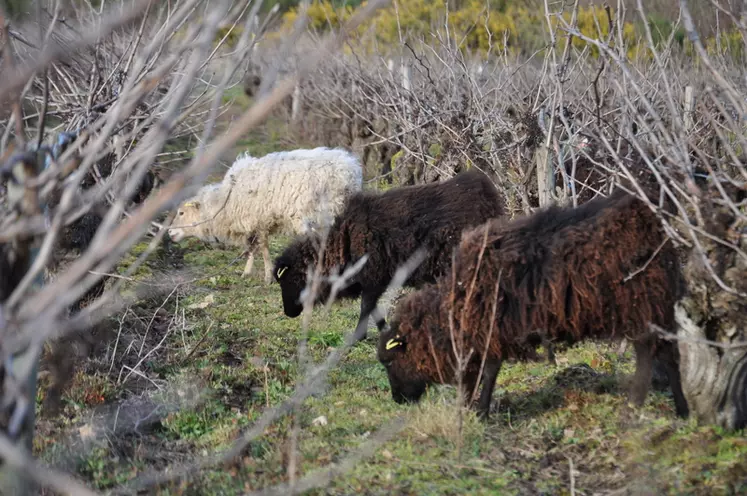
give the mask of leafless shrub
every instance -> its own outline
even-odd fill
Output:
[[[39,469],[27,460],[33,429],[33,401],[37,359],[44,341],[86,331],[116,310],[132,311],[133,298],[121,296],[124,281],[158,246],[167,226],[161,225],[144,253],[104,293],[72,316],[66,311],[107,274],[132,245],[142,238],[151,222],[199,188],[213,166],[247,130],[260,123],[312,67],[345,39],[346,34],[385,2],[372,2],[354,16],[339,35],[329,37],[315,54],[269,90],[227,130],[213,139],[225,89],[239,83],[253,44],[261,35],[256,17],[260,2],[234,5],[233,19],[240,19],[244,28],[234,49],[224,50],[222,40],[215,43],[217,29],[232,8],[228,1],[206,3],[190,0],[166,4],[147,1],[118,6],[106,14],[84,7],[73,24],[71,18],[58,23],[59,3],[50,11],[38,8],[37,25],[21,26],[11,41],[4,30],[0,99],[37,105],[38,112],[28,120],[20,103],[14,103],[11,118],[3,122],[2,171],[15,174],[8,195],[37,207],[28,211],[5,210],[2,221],[2,242],[31,236],[39,250],[25,274],[2,303],[0,334],[4,369],[3,410],[9,413],[0,445],[5,464],[2,468],[18,479],[31,478],[58,491],[91,494],[75,482]],[[108,206],[86,250],[40,289],[33,285],[53,258],[55,241],[62,230],[104,198]],[[164,318],[156,311],[132,341],[120,352],[112,348],[110,357],[124,381],[135,374],[152,381],[139,368],[144,358],[160,351],[167,335],[178,330],[177,316]],[[194,135],[197,146],[193,158],[143,203],[127,212],[127,208],[141,181],[174,137]],[[346,348],[340,348],[321,369],[315,368],[286,407],[270,410],[239,444],[263,432],[263,427],[318,388],[320,378],[340,359]],[[80,185],[97,163],[114,153],[115,170],[98,185],[81,194]],[[49,130],[76,130],[74,140],[64,152],[42,145]],[[40,34],[35,44],[20,49],[18,45],[36,29]],[[159,317],[163,321],[158,342],[152,341]],[[239,452],[229,449],[220,459],[231,460]],[[19,163],[32,174],[15,175]],[[172,471],[167,478],[180,475]]]
[[[585,201],[596,195],[603,186],[601,175],[587,159],[579,160],[577,150],[587,144],[575,121],[588,122],[593,114],[580,103],[589,98],[591,87],[584,87],[583,71],[591,68],[592,62],[587,54],[579,54],[574,63],[574,81],[560,98],[556,97],[555,81],[546,75],[548,62],[536,58],[520,61],[491,53],[484,59],[468,57],[447,34],[436,31],[429,40],[406,44],[399,55],[385,53],[340,55],[325,62],[300,88],[300,119],[293,121],[289,112],[279,111],[298,141],[318,145],[349,147],[360,155],[369,183],[401,185],[433,181],[450,177],[467,167],[476,167],[489,173],[507,194],[512,212],[528,212],[539,205],[535,169],[535,152],[542,143],[553,149],[556,162],[560,154],[565,167],[556,170],[555,181],[560,189],[556,196],[571,198],[570,184],[575,185],[575,194]],[[566,177],[575,173],[576,182]]]

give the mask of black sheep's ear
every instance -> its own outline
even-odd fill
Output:
[[[390,351],[394,350],[397,351],[404,351],[406,345],[406,341],[404,337],[398,335],[393,338],[389,339],[385,344],[385,350]]]

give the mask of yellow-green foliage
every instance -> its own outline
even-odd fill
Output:
[[[730,57],[736,60],[742,60],[744,55],[745,43],[739,30],[733,29],[722,33],[717,40],[717,37],[710,38],[706,41],[705,46],[707,51],[710,56],[716,55]]]
[[[233,30],[231,25],[227,25],[222,27],[219,27],[214,38],[214,42],[217,43],[221,41],[225,37],[225,42],[228,47],[235,47],[239,40],[243,32],[243,28],[240,26],[233,26]]]
[[[354,9],[347,5],[340,7],[335,7],[331,2],[325,1],[321,2],[316,0],[308,6],[309,29],[324,30],[331,28],[338,28],[343,23],[350,18]],[[293,8],[286,13],[283,17],[287,25],[292,25],[297,20],[298,14],[298,8]]]
[[[614,48],[618,37],[617,31],[610,38],[610,24],[606,13],[603,8],[592,6],[593,7],[579,9],[576,22],[578,31],[587,38],[604,41],[609,40],[608,44]],[[638,40],[635,26],[631,23],[627,22],[622,25],[622,35],[623,41],[628,57],[633,57],[639,51]],[[600,53],[599,48],[593,44],[589,44],[584,40],[575,36],[572,40],[572,45],[577,49],[582,50],[588,46],[593,57],[598,57]],[[571,13],[563,13],[563,17],[569,24],[571,19]],[[616,26],[612,25],[613,29],[617,30]]]
[[[517,26],[513,19],[520,8],[504,12],[491,9],[488,16],[484,2],[477,0],[469,0],[460,10],[449,12],[448,25],[452,38],[460,41],[461,47],[486,52],[492,44],[495,48],[503,49],[504,33],[508,34],[508,46],[514,46],[517,42]],[[435,2],[431,0],[404,0],[397,3],[397,11],[392,7],[383,10],[358,29],[362,33],[371,29],[375,34],[376,41],[385,45],[399,44],[400,35],[405,39],[427,36],[435,26],[443,27],[447,12],[444,2]],[[308,9],[309,27],[319,30],[337,28],[351,16],[354,9],[349,6],[337,8],[328,0],[313,0]],[[298,19],[299,9],[292,9],[284,14],[284,27],[288,28]],[[492,41],[488,32],[492,33]]]
[[[482,53],[492,50],[502,50],[532,52],[547,44],[546,21],[542,11],[507,5],[503,1],[489,7],[481,0],[466,0],[459,10],[448,11],[448,24],[444,22],[447,17],[446,2],[427,0],[399,0],[396,11],[393,7],[383,10],[358,29],[361,33],[370,29],[375,35],[376,41],[384,46],[398,44],[401,37],[405,39],[427,37],[435,29],[443,31],[446,24],[452,39],[457,40],[461,48]],[[354,10],[349,6],[337,8],[328,0],[314,0],[310,5],[308,11],[310,27],[319,30],[337,28],[351,16]],[[601,9],[585,8],[580,10],[578,18],[579,30],[584,34],[594,38],[599,37],[594,17],[600,18],[602,36],[606,36],[609,28],[605,19],[606,15]],[[284,14],[284,27],[289,28],[298,19],[299,9],[293,9]],[[629,23],[624,26],[624,39],[627,44],[635,44],[635,27]],[[586,44],[581,40],[574,40],[574,46],[581,48]],[[598,50],[594,48],[594,54],[598,56]]]
[[[443,34],[448,25],[450,38],[458,43],[460,49],[484,54],[490,50],[529,54],[541,49],[549,43],[546,18],[542,9],[529,9],[505,1],[491,2],[488,7],[483,0],[463,0],[459,9],[448,11],[448,24],[446,3],[442,0],[398,0],[396,11],[393,4],[380,12],[357,29],[359,34],[372,33],[374,41],[381,46],[397,46],[401,39],[408,40],[422,38],[429,40],[432,32],[437,30]],[[606,11],[597,5],[578,9],[577,28],[585,37],[607,41],[614,48],[618,42],[617,24],[613,24],[614,34],[609,37],[610,25]],[[349,5],[336,7],[334,0],[313,0],[308,9],[310,27],[320,31],[338,28],[351,17],[355,9]],[[625,22],[622,27],[624,53],[630,58],[651,58],[641,25]],[[744,44],[737,30],[722,34],[720,42],[720,53],[740,61],[744,51]],[[666,19],[651,18],[648,23],[656,46],[666,42],[675,25]],[[598,57],[600,51],[598,47],[574,36],[572,43],[577,50],[588,49],[592,57]],[[684,48],[685,54],[691,57],[694,53],[681,28],[675,30],[675,41]],[[291,27],[298,17],[299,8],[293,8],[284,14],[284,22],[281,32]],[[711,55],[718,53],[716,39],[711,37],[705,42]],[[557,36],[561,49],[566,41],[566,33],[558,29]],[[564,21],[570,23],[571,11],[563,12]],[[558,27],[557,17],[552,19],[553,26]],[[612,11],[613,22],[617,15]]]

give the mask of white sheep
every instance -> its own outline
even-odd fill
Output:
[[[265,270],[265,284],[272,281],[272,264],[270,259],[268,237],[279,233],[302,234],[312,228],[329,225],[341,210],[349,195],[362,189],[362,169],[356,156],[343,149],[316,148],[272,153],[256,159],[245,153],[238,157],[226,174],[222,182],[204,185],[196,195],[180,206],[173,226],[167,232],[176,243],[191,235],[208,242],[219,242],[234,246],[245,246],[248,252],[248,259],[242,276],[250,276],[258,243],[261,247]]]

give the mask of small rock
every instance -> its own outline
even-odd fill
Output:
[[[326,426],[328,423],[327,417],[322,415],[316,418],[312,421],[312,425],[317,426]]]
[[[392,459],[393,457],[392,453],[389,450],[385,449],[381,452],[382,456],[383,456],[388,459]]]

